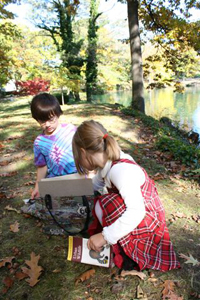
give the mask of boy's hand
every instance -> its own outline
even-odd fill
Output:
[[[36,182],[35,187],[31,194],[31,199],[34,199],[40,197],[38,183],[37,184]]]
[[[106,243],[107,245],[107,241],[104,238],[102,234],[103,233],[99,233],[97,234],[96,234],[90,237],[87,244],[89,250],[93,250],[97,252],[100,252],[102,248]]]

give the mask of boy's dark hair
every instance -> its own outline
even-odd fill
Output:
[[[57,99],[57,98],[52,95],[48,93],[41,93],[37,95],[33,97],[33,98],[30,105],[32,116],[36,121],[44,121],[44,122],[48,120],[52,117],[55,116],[60,117],[60,116],[63,112]]]

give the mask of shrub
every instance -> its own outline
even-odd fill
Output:
[[[22,96],[30,95],[34,95],[39,93],[40,92],[44,92],[49,91],[50,85],[50,81],[39,78],[36,78],[32,80],[22,81],[16,81],[15,85],[16,85],[17,92],[15,94]]]
[[[200,150],[195,147],[196,146],[186,144],[182,141],[171,137],[166,136],[162,136],[157,140],[156,144],[157,148],[161,150],[162,151],[168,151],[173,154],[174,158],[181,161],[183,164],[188,165],[194,164],[195,166],[199,166],[200,154]]]
[[[58,93],[53,92],[52,94],[56,97],[59,102],[60,105],[62,105],[62,94],[57,92]],[[63,94],[64,98],[64,104],[67,104],[69,101],[69,95],[68,94],[64,92]]]

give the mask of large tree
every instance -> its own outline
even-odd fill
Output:
[[[91,102],[92,98],[92,94],[96,93],[97,83],[98,64],[97,61],[97,45],[98,37],[97,32],[98,28],[97,24],[97,20],[101,13],[98,13],[99,0],[90,0],[90,14],[88,28],[88,43],[87,52],[86,73],[86,88],[87,102]]]
[[[84,62],[80,54],[80,51],[83,41],[80,37],[78,41],[74,35],[73,26],[74,20],[79,3],[79,0],[53,0],[55,1],[47,0],[42,0],[44,1],[35,2],[34,5],[35,8],[33,18],[35,20],[35,24],[41,29],[45,30],[49,36],[53,39],[61,58],[62,62],[62,67],[67,68],[68,72],[68,77],[70,81],[80,82],[81,76],[81,69]],[[76,89],[72,91],[76,100],[79,100],[79,94]]]
[[[200,48],[200,43],[199,34],[200,22],[191,22],[190,19],[191,15],[189,11],[193,8],[200,9],[200,2],[197,0],[186,0],[182,1],[178,0],[170,0],[166,1],[160,0],[127,0],[128,17],[130,36],[130,43],[132,67],[133,96],[132,103],[132,107],[144,112],[143,84],[141,46],[139,32],[139,25],[138,18],[141,22],[143,30],[144,29],[151,32],[153,36],[152,40],[156,46],[163,48],[163,54],[167,59],[168,68],[176,68],[182,58],[180,53],[185,51],[188,47],[192,47],[198,52]]]
[[[141,45],[139,28],[138,11],[138,1],[136,0],[128,0],[127,4],[128,10],[128,18],[129,26],[130,40],[131,62],[132,66],[131,70],[132,78],[132,107],[143,112],[145,111],[144,98],[143,75],[142,62]]]

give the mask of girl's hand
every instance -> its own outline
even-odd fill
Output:
[[[90,237],[87,243],[88,248],[89,250],[93,250],[97,252],[100,252],[102,248],[106,243],[107,245],[107,241],[104,238],[102,234],[103,233],[100,233],[96,234]]]

